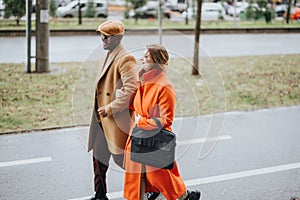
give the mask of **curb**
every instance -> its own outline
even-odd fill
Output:
[[[35,129],[23,130],[18,130],[12,131],[0,132],[0,136],[4,135],[15,134],[23,133],[38,132],[63,129],[69,128],[84,127],[90,126],[89,125],[91,124],[78,124],[74,125],[58,126],[51,127],[39,128]],[[300,105],[291,105],[293,106],[277,107],[263,108],[251,110],[240,110],[232,111],[221,113],[216,113],[213,115],[236,115],[242,113],[256,112],[261,111],[263,112],[271,110],[277,110],[288,109],[292,108],[293,109],[300,109]],[[188,118],[203,117],[201,118],[209,117],[212,115],[210,114],[206,115],[192,116],[182,116]],[[294,199],[296,200],[300,200],[300,199]],[[175,116],[174,121],[176,118]]]
[[[276,34],[291,33],[300,33],[300,28],[234,28],[232,29],[201,29],[199,34],[273,34],[278,33]],[[82,30],[78,29],[73,30],[65,29],[55,29],[50,31],[50,36],[59,36],[82,35],[96,35],[95,30],[93,29],[86,29]],[[158,34],[158,29],[126,29],[126,34],[131,35],[141,35],[146,34],[144,35]],[[0,37],[18,37],[26,35],[26,30],[21,29],[17,30],[0,30]],[[163,34],[177,34],[178,32],[184,34],[194,34],[194,29],[163,29]],[[32,36],[36,35],[35,34],[35,30],[32,30]]]
[[[26,133],[39,132],[55,130],[64,129],[80,127],[89,126],[89,124],[80,124],[78,125],[69,125],[57,127],[50,127],[34,129],[22,130],[9,131],[5,132],[0,132],[0,136],[4,135],[17,134]]]

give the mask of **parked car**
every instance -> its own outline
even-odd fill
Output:
[[[134,14],[136,14],[141,18],[155,18],[157,15],[156,7],[150,7],[144,6],[144,7],[136,9],[136,13]]]
[[[228,15],[233,16],[239,16],[243,11],[244,13],[245,9],[250,5],[246,2],[236,2],[236,3],[235,7],[234,5],[229,5],[227,11]]]
[[[211,20],[215,21],[220,19],[224,19],[224,17],[226,14],[226,12],[224,8],[220,3],[205,2],[203,3],[202,4],[202,14],[201,19],[204,21],[211,21]]]
[[[290,19],[295,20],[296,20],[300,19],[300,8],[296,7],[292,7],[294,8],[291,8],[290,13]],[[286,18],[287,13],[285,11],[284,16]]]
[[[156,18],[158,14],[157,12],[158,8],[158,2],[156,1],[147,1],[146,5],[140,8],[136,9],[136,13],[134,13],[133,9],[129,14],[131,18],[137,14],[140,18]],[[167,7],[166,5],[162,6],[163,12],[163,16],[167,18],[170,18],[171,8],[167,3]]]
[[[70,2],[75,1],[77,0],[55,0],[56,2],[57,7],[60,7],[68,5]]]
[[[68,4],[68,5],[60,7],[57,10],[57,16],[67,18],[78,17],[78,1],[73,1]],[[107,7],[107,1],[103,0],[94,0],[93,3],[96,10],[95,17],[102,17],[106,18],[108,14]],[[81,0],[80,3],[81,10],[83,15],[87,12],[87,8],[88,0]]]
[[[224,18],[225,14],[225,10],[221,4],[217,3],[207,2],[203,2],[202,5],[201,16],[201,20],[204,21],[216,21],[220,19]],[[181,15],[182,18],[186,18],[186,14],[187,14],[189,19],[192,19],[192,14],[193,10],[194,9],[190,8],[188,9],[188,13],[185,12],[187,11],[184,11]]]
[[[281,5],[277,5],[274,10],[276,16],[279,17],[283,17],[284,14],[287,10],[287,5],[285,4],[279,4]]]
[[[126,6],[126,0],[109,0],[109,5],[116,6]]]
[[[0,16],[1,18],[4,14],[3,9],[4,11],[4,7],[3,0],[0,0]]]

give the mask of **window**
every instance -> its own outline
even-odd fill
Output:
[[[103,3],[98,3],[97,2],[96,7],[104,7]]]
[[[84,8],[85,7],[85,3],[82,3],[80,6],[80,8]]]

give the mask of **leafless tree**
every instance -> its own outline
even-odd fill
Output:
[[[196,23],[195,31],[194,48],[194,55],[193,62],[192,75],[199,75],[199,50],[200,36],[201,18],[202,0],[197,0],[197,6]]]

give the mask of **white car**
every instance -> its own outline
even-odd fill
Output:
[[[280,4],[282,5],[277,5],[274,10],[276,14],[277,17],[283,17],[284,14],[287,10],[287,5],[285,4]]]
[[[202,11],[201,20],[206,21],[216,21],[220,19],[223,19],[226,13],[225,10],[222,5],[218,3],[217,3],[206,2],[202,3]]]
[[[201,17],[201,21],[216,21],[222,18],[224,18],[225,14],[225,10],[221,4],[217,3],[207,2],[203,2],[205,3],[202,3]],[[192,8],[189,8],[188,11],[188,18],[191,19],[192,17],[192,12],[193,12]],[[181,14],[182,18],[185,18],[187,13],[185,11]]]
[[[236,2],[236,5],[234,6],[229,6],[229,8],[227,10],[228,15],[233,16],[238,16],[243,12],[244,12],[249,5],[247,2]]]
[[[4,13],[3,12],[4,9],[3,0],[0,0],[0,17],[2,17]]]
[[[68,4],[68,5],[60,7],[57,10],[57,16],[67,18],[78,17],[78,1],[73,1]],[[93,3],[96,10],[95,16],[93,17],[102,17],[106,18],[108,13],[107,8],[107,1],[103,0],[94,0]],[[88,1],[89,0],[80,0],[80,3],[82,15],[83,17],[86,11],[87,11]]]

